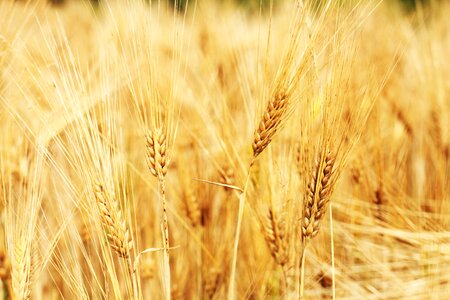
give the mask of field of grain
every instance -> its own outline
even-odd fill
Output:
[[[231,1],[194,1],[175,6],[169,1],[66,1],[60,2],[3,0],[0,9],[0,299],[450,299],[450,2],[429,0],[408,8],[395,1],[255,1],[254,5]]]

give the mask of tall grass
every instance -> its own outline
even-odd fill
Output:
[[[450,67],[445,63],[450,49],[449,4],[431,1],[408,12],[390,1],[312,1],[264,3],[255,11],[233,2],[197,1],[175,8],[167,1],[69,2],[54,6],[46,2],[8,1],[0,2],[0,287],[3,298],[22,299],[354,299],[449,299],[450,230],[449,225]]]

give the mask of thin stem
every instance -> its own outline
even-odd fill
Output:
[[[331,252],[332,272],[332,286],[333,300],[337,299],[336,298],[335,276],[335,269],[334,250],[334,246],[333,227],[333,221],[332,210],[332,206],[330,203],[330,209],[329,207],[330,215],[330,225],[331,245]]]
[[[235,280],[237,260],[239,241],[241,229],[242,220],[244,211],[245,203],[245,199],[252,167],[255,161],[255,158],[253,158],[248,169],[248,171],[243,190],[239,198],[239,209],[236,230],[234,245],[232,262],[230,276],[230,280],[228,292],[228,300],[232,300],[236,299],[236,291]]]
[[[287,293],[288,279],[288,275],[285,266],[282,266],[282,295],[280,296],[285,297],[286,297]]]
[[[14,294],[13,295],[12,283],[10,279],[6,279],[4,282],[5,286],[4,288],[6,288],[6,292],[8,296],[6,299],[12,299],[12,298]]]
[[[133,291],[133,299],[138,300],[139,300],[139,296],[138,289],[136,273],[133,269],[133,264],[131,258],[131,256],[129,256],[127,260],[128,271],[130,275],[132,283]]]
[[[170,300],[171,295],[170,290],[171,279],[170,276],[170,269],[169,246],[170,248],[169,239],[169,235],[168,222],[166,205],[165,186],[165,182],[164,178],[159,179],[159,187],[161,200],[162,210],[162,219],[163,223],[162,226],[162,230],[164,242],[164,252],[163,256],[164,264],[164,269],[165,276],[164,280],[165,284],[166,299]]]
[[[305,244],[302,250],[301,259],[301,269],[300,286],[300,299],[303,298],[304,290],[304,273],[305,267],[306,249],[306,244]]]
[[[197,276],[197,287],[199,299],[204,299],[203,295],[203,291],[202,287],[203,279],[202,259],[202,251],[201,247],[196,247],[197,257],[197,271],[198,269]],[[203,242],[203,229],[201,226],[199,229],[200,237],[200,238]]]
[[[168,224],[167,211],[166,206],[167,206],[166,202],[165,191],[165,184],[164,179],[159,180],[160,188],[160,193],[162,204],[163,221],[164,243],[164,249],[168,254],[169,250],[169,237]]]

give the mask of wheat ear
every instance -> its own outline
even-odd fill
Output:
[[[279,128],[282,121],[284,115],[287,110],[288,106],[288,94],[284,89],[280,89],[275,95],[271,101],[270,100],[257,128],[254,133],[254,137],[252,145],[253,151],[253,157],[256,158],[270,143],[273,137]]]
[[[112,250],[120,257],[126,260],[128,270],[132,283],[134,299],[138,299],[138,291],[136,274],[133,270],[133,264],[131,260],[131,251],[133,247],[133,243],[131,235],[118,203],[114,196],[113,192],[107,190],[101,182],[96,182],[94,185],[94,193],[96,201],[101,217],[102,225],[106,233],[109,244]]]
[[[288,256],[287,243],[285,226],[275,215],[272,209],[269,208],[268,212],[264,226],[264,234],[266,242],[276,263],[282,267],[284,267],[288,262],[289,257]]]
[[[147,155],[148,161],[148,165],[151,173],[160,180],[163,180],[167,172],[169,161],[167,154],[167,143],[166,136],[162,128],[157,128],[157,129],[149,131],[146,137]]]
[[[31,267],[32,269],[31,260],[31,251],[30,247],[23,238],[19,237],[16,241],[14,247],[14,262],[12,265],[12,286],[15,299],[20,300],[26,300],[31,298]]]
[[[317,235],[320,227],[320,222],[326,211],[329,202],[332,189],[332,178],[335,159],[334,155],[328,151],[326,155],[323,163],[316,163],[312,176],[310,184],[308,185],[304,205],[301,230],[302,240],[305,241]]]
[[[183,192],[183,200],[186,212],[186,214],[192,226],[195,227],[199,226],[201,222],[201,212],[199,203],[197,198],[191,186],[187,186],[185,190]]]
[[[107,233],[107,237],[111,248],[115,251],[118,256],[127,259],[130,257],[130,252],[133,246],[130,233],[123,217],[118,203],[111,192],[107,191],[102,183],[98,182],[94,184],[94,191],[95,197],[100,213],[103,227]]]

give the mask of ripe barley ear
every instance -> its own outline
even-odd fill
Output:
[[[272,209],[270,207],[264,225],[263,223],[264,232],[264,236],[267,244],[271,252],[271,254],[277,264],[283,267],[287,264],[289,259],[287,245],[286,232],[284,224],[276,217]]]
[[[113,249],[119,257],[127,259],[130,257],[130,252],[133,246],[131,236],[124,219],[118,203],[112,193],[106,190],[104,185],[100,182],[94,183],[94,191],[96,202],[100,212],[102,224],[104,229],[107,233],[107,236],[111,249]]]
[[[258,126],[254,133],[254,137],[252,145],[254,159],[269,145],[273,137],[279,128],[288,107],[288,96],[287,92],[283,88],[277,92],[273,98],[268,104],[264,113],[263,114]]]
[[[163,127],[152,130],[149,131],[146,137],[147,159],[149,169],[152,174],[159,180],[163,180],[167,172],[169,161],[167,153],[167,142]]]
[[[305,242],[318,234],[321,221],[326,211],[329,202],[332,189],[332,183],[333,169],[335,161],[334,155],[328,150],[323,163],[317,162],[313,171],[311,181],[307,188],[304,204],[301,229],[302,240]]]

